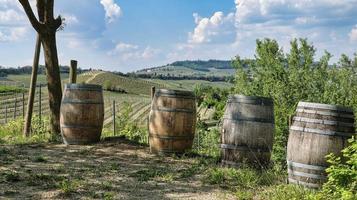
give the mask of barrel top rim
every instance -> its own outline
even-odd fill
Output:
[[[273,102],[273,99],[268,97],[254,96],[238,95],[230,95],[228,99],[229,100],[235,100],[239,99],[246,100],[260,100],[264,101]]]
[[[195,96],[194,92],[185,90],[179,90],[163,89],[157,89],[155,92],[155,94],[164,94],[173,95],[188,96]]]
[[[353,114],[353,110],[352,108],[340,105],[326,104],[319,103],[307,102],[301,101],[298,103],[298,107],[316,108],[319,109],[326,109],[336,111],[352,112]]]
[[[95,89],[102,90],[102,86],[101,85],[91,84],[78,84],[69,83],[65,84],[65,86],[66,90],[67,88],[70,89]]]

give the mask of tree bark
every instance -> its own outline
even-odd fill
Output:
[[[60,16],[54,20],[53,14],[54,4],[54,0],[37,0],[37,6],[39,18],[38,21],[36,17],[33,12],[28,0],[19,0],[24,9],[26,14],[30,21],[33,27],[38,33],[41,37],[45,56],[46,72],[48,84],[49,99],[50,113],[51,127],[50,128],[55,140],[60,134],[60,107],[62,96],[62,87],[61,83],[59,66],[57,50],[56,41],[56,33],[58,29],[62,24],[62,20]]]
[[[48,84],[49,100],[50,113],[51,123],[51,132],[56,136],[60,136],[60,107],[62,96],[62,86],[61,82],[58,58],[56,42],[56,36],[54,32],[42,38],[42,43],[44,51],[45,57],[46,72]]]

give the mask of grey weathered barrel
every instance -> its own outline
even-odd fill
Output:
[[[196,102],[194,93],[189,91],[169,90],[159,89],[161,90],[156,90],[152,103],[151,111],[149,117],[149,140],[151,153],[183,153],[192,148],[196,124]]]
[[[289,183],[298,184],[312,188],[319,188],[326,180],[326,175],[325,170],[328,166],[325,156],[331,153],[338,155],[340,155],[341,150],[346,147],[347,141],[355,132],[354,125],[354,114],[352,109],[340,106],[321,104],[315,103],[299,102],[290,130],[287,151],[287,160],[289,179],[288,177]]]
[[[249,96],[235,95],[228,98],[223,120],[221,132],[221,149],[222,165],[239,166],[243,163],[245,163],[259,167],[265,167],[270,161],[271,151],[273,144],[274,130],[274,109],[273,100],[268,98]]]
[[[102,87],[98,85],[82,84],[66,84],[65,87],[61,104],[60,119],[61,132],[63,139],[66,144],[85,144],[97,142],[101,139],[100,138],[103,126],[104,113],[104,109]]]

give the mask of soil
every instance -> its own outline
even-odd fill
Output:
[[[229,192],[217,186],[207,185],[202,181],[203,171],[198,163],[199,159],[192,157],[164,157],[150,154],[148,147],[133,144],[120,137],[94,145],[86,146],[70,146],[54,144],[10,145],[0,146],[0,199],[203,199],[207,200],[216,199],[235,199]]]

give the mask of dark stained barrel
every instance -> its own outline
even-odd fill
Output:
[[[319,188],[326,180],[326,175],[325,170],[328,166],[325,156],[331,153],[338,155],[340,155],[341,150],[346,147],[348,138],[355,134],[354,123],[354,114],[352,109],[340,106],[321,104],[315,103],[299,102],[290,130],[287,151],[287,160],[289,179],[288,177],[289,183],[302,185],[311,188]]]
[[[268,98],[249,96],[235,95],[228,98],[223,120],[221,132],[221,149],[222,165],[239,167],[244,163],[256,167],[266,167],[270,162],[271,152],[273,144],[274,130],[274,117],[273,100]]]
[[[86,144],[98,142],[100,138],[103,126],[104,114],[104,109],[102,87],[98,85],[82,84],[66,84],[64,89],[62,101],[61,106],[60,117],[61,133],[65,144]]]
[[[168,90],[161,89],[156,91],[152,101],[151,111],[149,117],[149,137],[150,149],[152,153],[164,154],[171,153],[183,153],[192,148],[193,141],[195,133],[196,121],[196,105],[195,96],[193,92],[188,91]]]

